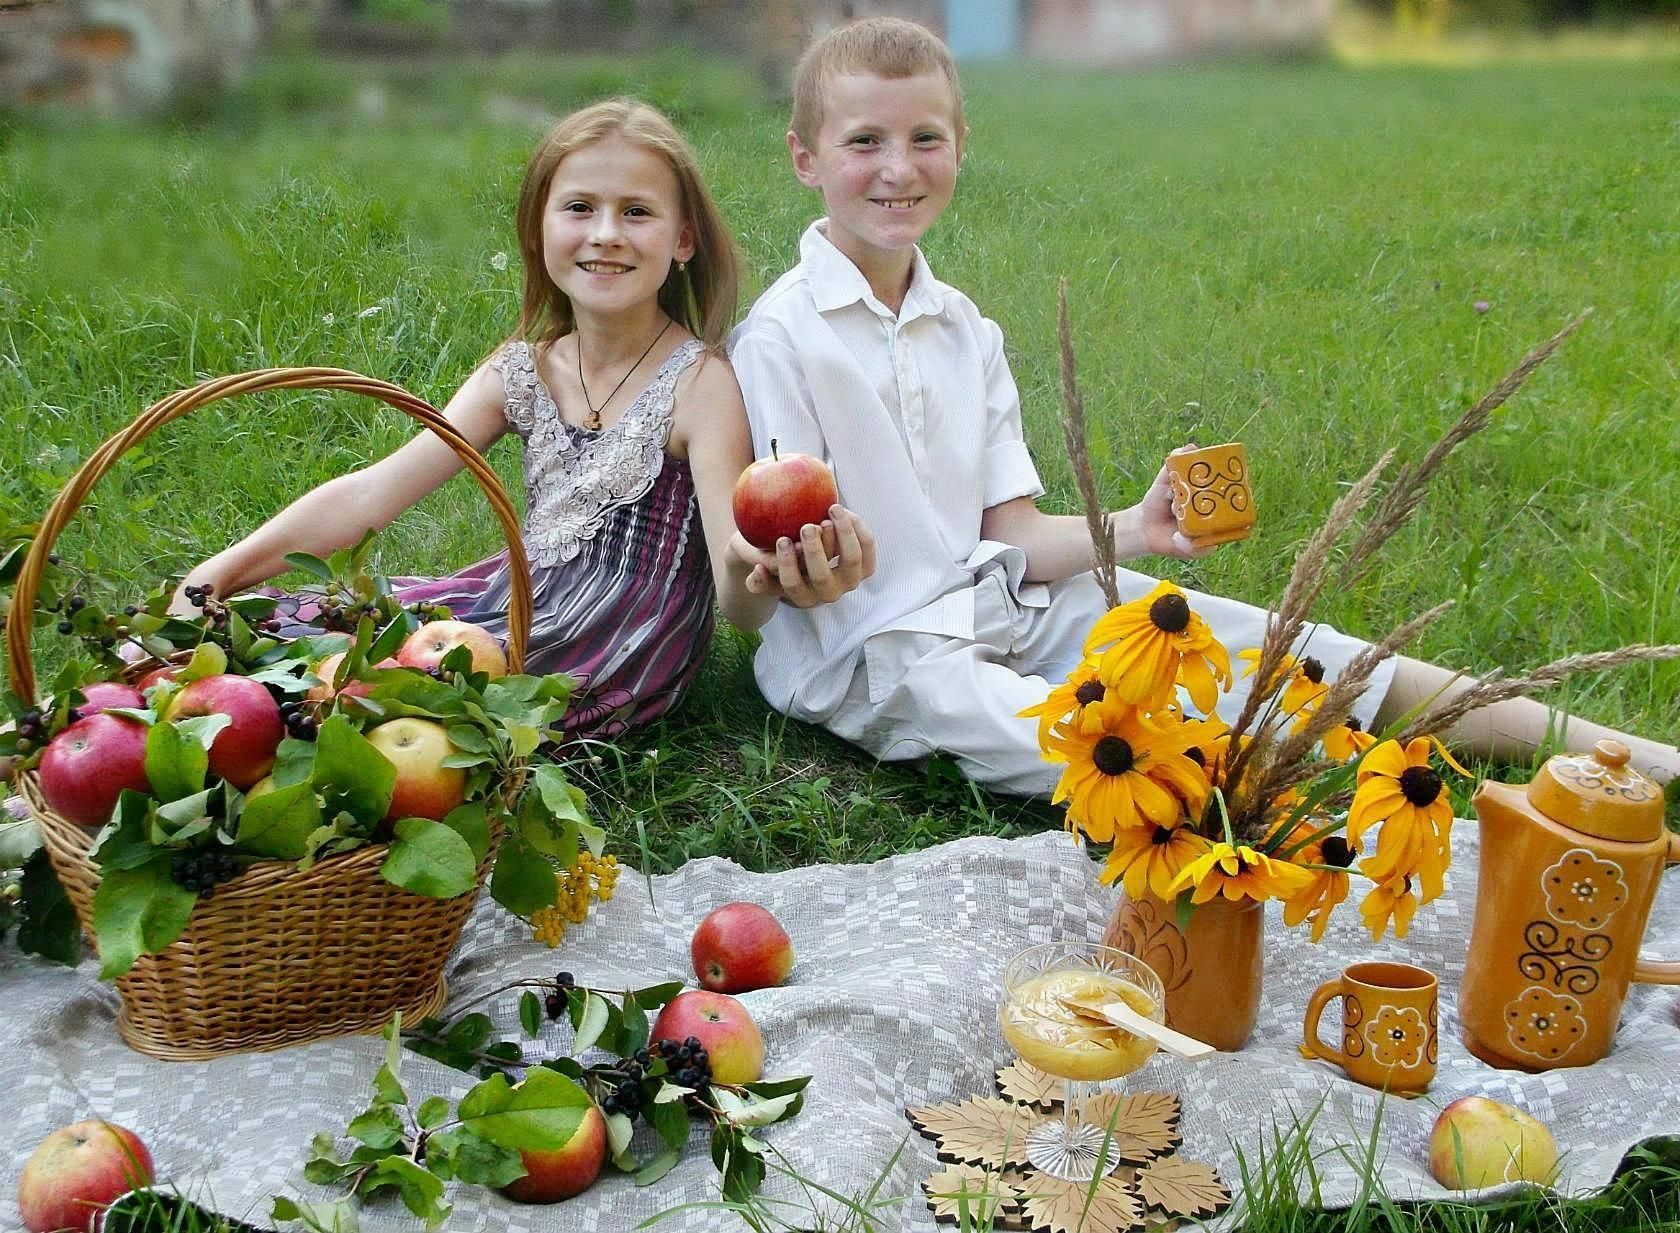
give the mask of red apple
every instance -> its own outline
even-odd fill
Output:
[[[608,1153],[608,1138],[605,1120],[598,1107],[592,1105],[588,1108],[573,1135],[560,1148],[540,1151],[521,1150],[521,1159],[527,1174],[503,1188],[502,1194],[522,1203],[550,1203],[575,1196],[593,1184],[601,1170]]]
[[[145,700],[140,690],[134,687],[114,681],[98,681],[79,687],[85,701],[76,709],[81,716],[87,716],[109,708],[144,708]]]
[[[135,683],[135,688],[143,693],[158,683],[175,680],[179,670],[177,665],[165,665],[151,670],[140,677]]]
[[[430,621],[413,631],[399,650],[396,658],[404,666],[427,671],[437,666],[449,652],[459,645],[469,646],[472,671],[485,673],[494,678],[506,675],[508,662],[501,646],[494,636],[480,626],[457,620]]]
[[[46,745],[39,767],[40,787],[47,804],[57,813],[87,827],[101,827],[109,820],[118,797],[125,787],[144,792],[151,790],[145,769],[146,725],[128,718],[100,713],[89,715],[65,727]]]
[[[18,1182],[18,1208],[28,1233],[56,1233],[62,1229],[88,1233],[98,1215],[116,1198],[134,1188],[151,1184],[154,1175],[152,1158],[142,1141],[130,1130],[105,1121],[89,1120],[69,1125],[50,1134],[40,1143],[24,1167]]]
[[[368,733],[368,739],[396,768],[397,774],[387,820],[409,817],[422,817],[440,821],[453,809],[462,804],[465,796],[466,774],[464,769],[441,766],[443,759],[459,751],[448,738],[445,728],[437,722],[417,717],[401,717],[382,724]]]
[[[226,714],[232,721],[217,734],[209,750],[209,770],[242,790],[250,787],[272,770],[277,747],[286,733],[279,706],[265,686],[250,678],[223,673],[193,681],[180,690],[167,711],[170,722],[201,715]]]
[[[761,1032],[742,1003],[730,996],[702,989],[682,992],[665,1005],[656,1019],[649,1039],[683,1041],[692,1036],[698,1038],[707,1053],[713,1081],[724,1084],[751,1083],[761,1078],[765,1054],[765,1045]]]
[[[1469,1095],[1448,1103],[1437,1117],[1430,1140],[1430,1171],[1438,1182],[1451,1189],[1472,1189],[1514,1181],[1550,1183],[1555,1173],[1558,1153],[1555,1140],[1545,1125],[1526,1112],[1490,1098]]]
[[[740,993],[782,984],[795,961],[790,938],[775,917],[764,907],[750,902],[732,902],[714,910],[702,919],[691,940],[691,957],[697,979],[704,988],[721,993]]]
[[[368,696],[375,686],[373,682],[357,679],[347,681],[343,687],[335,691],[332,685],[346,652],[334,652],[311,666],[310,673],[320,679],[321,683],[309,689],[305,698],[310,701],[323,702],[331,700],[334,696],[357,697]],[[395,657],[388,657],[373,666],[377,669],[384,670],[403,666]]]
[[[746,540],[763,551],[773,552],[782,536],[797,542],[802,528],[808,524],[820,524],[829,517],[829,510],[838,500],[838,491],[830,468],[818,458],[800,453],[777,454],[775,440],[771,441],[772,458],[755,460],[740,474],[733,492],[734,522]]]

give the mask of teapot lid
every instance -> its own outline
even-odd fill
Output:
[[[1621,742],[1607,739],[1598,741],[1591,753],[1556,755],[1547,761],[1527,788],[1527,799],[1532,807],[1555,822],[1603,839],[1630,842],[1648,842],[1663,834],[1664,794],[1657,784],[1627,764],[1631,751]]]

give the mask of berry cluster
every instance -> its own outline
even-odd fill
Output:
[[[300,740],[312,741],[317,738],[319,726],[318,718],[303,703],[296,701],[287,701],[280,704],[280,710],[288,735]]]
[[[176,884],[205,898],[210,898],[215,886],[237,877],[243,870],[242,862],[232,853],[226,850],[205,849],[180,854],[171,859],[170,876]]]
[[[377,618],[382,614],[377,602],[353,603],[346,603],[336,594],[328,594],[320,602],[314,623],[331,632],[353,632],[362,615]]]
[[[708,1054],[701,1041],[696,1036],[690,1036],[680,1043],[669,1039],[663,1039],[656,1042],[654,1047],[666,1063],[669,1076],[679,1085],[701,1091],[711,1082],[711,1071]]]
[[[540,909],[531,916],[533,939],[554,948],[563,940],[568,924],[580,924],[586,919],[591,900],[605,902],[611,899],[620,871],[617,857],[610,853],[598,858],[583,849],[570,869],[556,874],[556,901],[553,906]]]
[[[549,1020],[554,1021],[559,1019],[566,1010],[568,1003],[566,992],[575,986],[575,980],[571,972],[562,970],[558,974],[556,980],[556,992],[548,995],[545,1000],[545,1009]]]
[[[47,724],[42,712],[37,708],[30,708],[22,713],[16,723],[16,736],[15,749],[18,754],[26,754],[46,741],[47,733]]]

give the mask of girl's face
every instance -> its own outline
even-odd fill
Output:
[[[646,310],[656,299],[674,260],[688,260],[694,253],[693,232],[682,215],[680,186],[669,163],[658,153],[614,135],[573,151],[562,160],[552,176],[543,215],[542,245],[545,268],[557,287],[570,299],[576,317],[618,316]]]

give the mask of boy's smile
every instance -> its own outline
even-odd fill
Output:
[[[824,118],[811,148],[790,132],[788,139],[797,178],[822,193],[828,217],[827,237],[860,268],[884,301],[895,306],[903,297],[915,245],[938,218],[952,197],[963,135],[956,128],[954,99],[948,81],[938,72],[897,79],[860,72],[833,77],[823,92]]]

